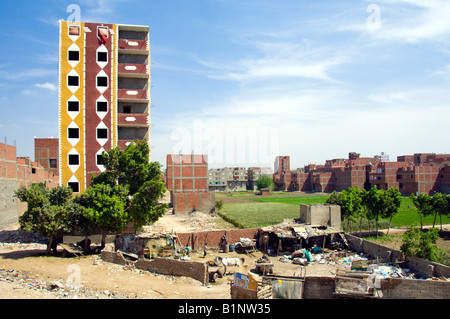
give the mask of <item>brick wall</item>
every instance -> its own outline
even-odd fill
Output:
[[[166,176],[166,187],[171,193],[171,201],[173,208],[176,213],[190,212],[196,210],[208,213],[214,208],[215,201],[215,197],[213,193],[208,193],[207,178],[208,164],[206,155],[167,155],[166,161],[167,163]]]
[[[397,260],[405,260],[402,252],[398,250],[392,249],[363,239],[349,234],[345,234],[346,238],[351,246],[352,250],[365,253],[373,258],[379,257],[385,262],[394,262]],[[433,277],[450,277],[450,267],[437,263],[432,262],[421,258],[411,257],[406,257],[406,267],[426,278]]]
[[[17,152],[15,146],[0,143],[0,230],[18,223],[18,217],[24,213],[27,207],[26,203],[21,203],[14,196],[14,191],[23,186],[29,188],[32,183],[45,182],[49,188],[57,186],[59,182],[58,177],[52,173],[45,171],[43,167],[39,163],[31,161],[29,157],[16,157]]]
[[[199,281],[205,285],[209,281],[208,268],[205,263],[201,262],[180,261],[168,258],[157,258],[150,260],[139,259],[135,262],[127,261],[123,256],[121,252],[115,252],[110,250],[104,249],[101,253],[102,260],[113,263],[123,265],[134,263],[136,268],[158,273],[161,274],[166,275],[185,276],[190,277]]]
[[[208,247],[218,247],[222,237],[225,235],[229,244],[232,244],[236,242],[240,241],[240,238],[258,239],[259,228],[252,228],[250,229],[221,230],[213,231],[196,232],[186,233],[177,233],[178,238],[183,246],[190,246],[194,249],[201,249],[206,243]]]

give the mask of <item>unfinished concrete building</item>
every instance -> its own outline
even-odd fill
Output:
[[[189,212],[196,210],[207,213],[214,208],[215,200],[214,194],[208,192],[207,179],[208,164],[207,159],[207,155],[178,155],[168,154],[166,160],[166,188],[170,191],[171,197],[171,203],[175,213]]]

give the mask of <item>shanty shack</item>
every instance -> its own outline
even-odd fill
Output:
[[[172,234],[151,233],[151,234],[136,235],[132,234],[118,236],[115,241],[115,250],[135,255],[140,258],[146,257],[151,259],[157,257],[169,257],[173,255],[173,251],[176,251],[177,247],[177,236]]]
[[[287,252],[293,252],[302,248],[334,248],[346,241],[341,226],[341,218],[340,207],[336,205],[320,204],[312,205],[300,205],[300,219],[286,220],[280,224],[261,228],[259,234],[259,247],[270,254],[277,254]]]

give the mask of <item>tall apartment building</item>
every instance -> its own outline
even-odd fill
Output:
[[[59,166],[60,184],[72,187],[75,193],[81,193],[89,186],[92,174],[98,174],[105,170],[100,160],[102,152],[120,146],[123,150],[131,141],[146,139],[150,144],[150,65],[149,26],[142,26],[78,22],[67,22],[60,19],[59,52]]]

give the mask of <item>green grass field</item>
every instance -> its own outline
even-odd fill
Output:
[[[269,225],[280,223],[285,219],[299,218],[299,204],[305,204],[324,203],[329,196],[304,196],[302,197],[276,197],[250,198],[254,202],[244,203],[229,203],[225,204],[220,214],[223,218],[238,227],[242,228],[263,227]],[[414,225],[420,226],[420,218],[416,210],[409,197],[403,197],[402,203],[399,212],[393,218],[392,223],[392,227],[408,227]],[[428,216],[423,218],[423,225],[432,225],[434,216]],[[363,221],[363,230],[371,229],[375,229],[375,223],[373,222],[369,225],[367,221]],[[389,220],[379,220],[379,229],[389,227]],[[359,221],[352,223],[351,231],[359,230]],[[442,224],[450,224],[450,217],[446,216],[442,218]],[[439,215],[436,220],[436,226],[440,225]],[[346,221],[343,221],[343,227],[347,227]]]

